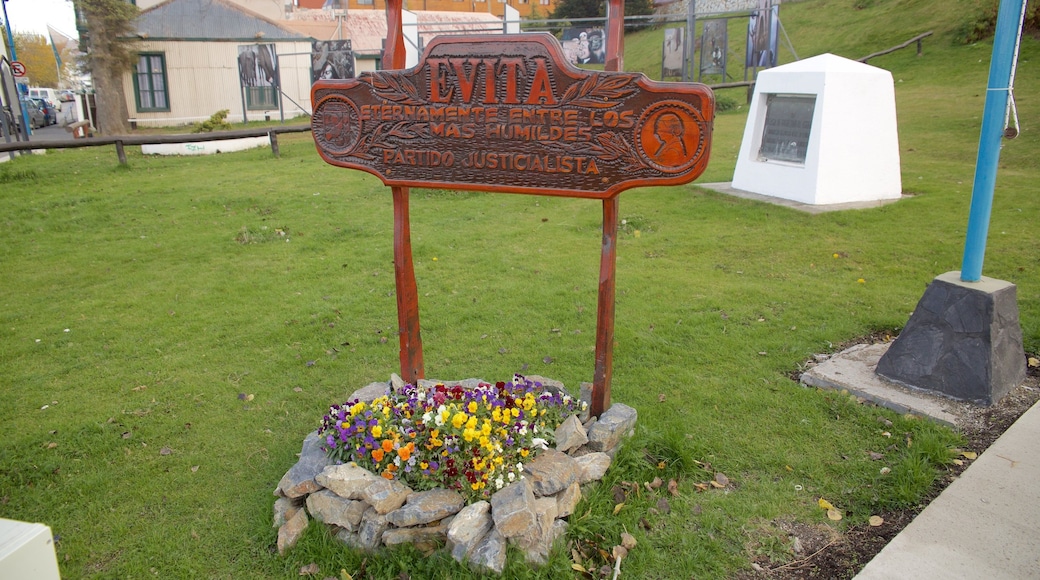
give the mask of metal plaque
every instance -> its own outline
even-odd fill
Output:
[[[552,35],[540,34],[440,37],[431,41],[418,65],[412,69],[369,72],[345,81],[317,81],[312,88],[313,115],[312,130],[320,154],[329,164],[368,171],[388,185],[542,194],[604,199],[630,187],[687,183],[701,174],[708,162],[715,99],[709,87],[695,83],[659,83],[640,74],[581,70],[567,63],[560,44]]]
[[[805,164],[811,133],[816,100],[816,95],[792,95],[770,94],[766,98],[766,112],[763,125],[762,138],[759,154],[759,159]]]

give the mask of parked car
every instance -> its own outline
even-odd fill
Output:
[[[59,106],[45,99],[39,98],[33,98],[28,100],[35,102],[44,115],[44,126],[53,125],[57,123],[57,117],[60,110]]]
[[[30,128],[34,129],[45,126],[47,122],[47,118],[39,103],[36,99],[27,99],[21,102],[22,107],[29,119],[29,124]],[[16,119],[16,121],[21,127],[21,119]]]

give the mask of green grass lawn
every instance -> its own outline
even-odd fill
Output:
[[[196,158],[144,157],[131,148],[129,168],[118,167],[113,148],[66,150],[0,163],[0,517],[46,523],[55,532],[62,577],[288,578],[313,561],[324,576],[456,578],[475,575],[444,556],[426,558],[409,547],[374,556],[347,551],[315,525],[284,559],[273,553],[272,491],[328,405],[398,369],[392,253],[392,205],[388,189],[368,175],[325,165],[305,135],[282,135],[280,159],[263,150]],[[904,200],[882,208],[811,215],[689,186],[632,190],[621,195],[613,397],[639,410],[637,432],[603,482],[572,515],[569,539],[610,549],[626,529],[640,542],[623,564],[623,575],[642,578],[726,578],[761,556],[779,562],[796,558],[780,521],[842,529],[888,510],[914,506],[924,498],[962,440],[951,430],[853,401],[846,395],[803,388],[789,378],[809,357],[873,332],[897,332],[933,277],[960,267],[990,46],[956,44],[952,37],[970,2],[892,0],[854,11],[851,0],[784,3],[781,18],[801,58],[827,51],[859,58],[934,27],[921,58],[910,49],[872,61],[896,78]],[[571,387],[592,379],[601,210],[597,201],[533,196],[412,190],[411,215],[427,377],[505,380],[518,371],[558,378]],[[1016,283],[1026,351],[1040,352],[1040,238],[1036,236],[1040,105],[1039,42],[1024,40],[1016,94],[1023,126],[1021,137],[1004,145],[983,275]],[[746,117],[744,107],[717,117],[712,160],[701,181],[730,181]],[[570,551],[562,550],[537,571],[512,558],[505,577],[573,578]],[[632,492],[616,515],[612,487],[657,478],[678,481],[677,497],[661,490]],[[822,496],[844,513],[842,522],[830,522],[817,503]],[[625,41],[635,55],[657,32],[647,30]],[[719,471],[731,481],[725,489],[698,490]],[[651,510],[662,497],[671,511]]]

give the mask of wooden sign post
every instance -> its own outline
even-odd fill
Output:
[[[701,83],[657,83],[638,73],[581,70],[567,63],[559,42],[549,34],[438,37],[431,41],[417,67],[404,71],[399,0],[389,0],[388,60],[394,69],[361,74],[357,79],[316,82],[312,89],[312,130],[320,156],[332,165],[371,172],[392,188],[395,220],[394,247],[402,377],[411,382],[424,377],[416,285],[411,254],[408,212],[408,188],[414,186],[588,198],[603,200],[603,237],[597,320],[596,353],[591,414],[597,416],[610,405],[614,313],[614,290],[619,192],[632,187],[688,183],[701,174],[707,165],[714,111],[714,93]],[[607,67],[621,67],[622,1],[610,1]]]

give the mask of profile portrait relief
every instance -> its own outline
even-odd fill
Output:
[[[683,121],[676,113],[666,112],[657,117],[655,121],[654,134],[660,143],[659,147],[654,151],[653,156],[657,161],[665,165],[678,165],[690,156],[683,141],[684,130]]]
[[[701,149],[704,145],[699,113],[688,104],[676,101],[662,101],[650,107],[641,115],[638,128],[638,148],[644,161],[650,166],[667,173],[679,173],[688,169],[694,164]]]

